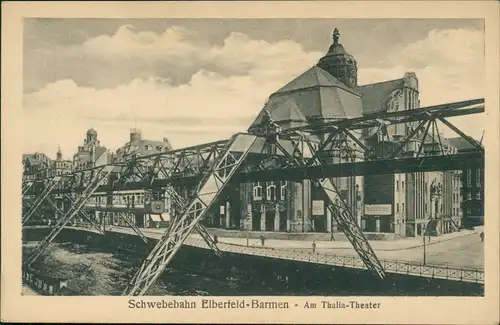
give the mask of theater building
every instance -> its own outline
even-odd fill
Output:
[[[356,58],[346,51],[339,41],[340,33],[335,29],[332,43],[327,52],[316,64],[272,94],[263,109],[249,128],[250,132],[260,127],[266,111],[281,130],[320,121],[359,117],[376,112],[390,112],[415,109],[420,107],[418,76],[411,72],[406,73],[399,79],[364,85],[358,85]],[[457,209],[457,177],[456,173],[431,172],[419,173],[337,178],[335,182],[352,213],[364,232],[393,233],[401,237],[421,235],[430,218],[439,218],[442,232],[454,231],[460,227],[459,209]],[[215,212],[217,220],[211,224],[224,228],[264,231],[299,232],[339,232],[338,227],[328,208],[324,194],[312,181],[306,180],[300,182],[277,181],[242,184]],[[367,147],[383,155],[386,148],[397,146],[416,126],[415,122],[365,130],[352,134]],[[351,139],[347,138],[332,144],[325,161],[331,163],[363,161],[363,151]],[[404,148],[403,153],[409,157],[416,155],[422,145],[423,153],[435,150],[438,140],[435,135],[423,138],[424,129],[418,131],[418,136]],[[452,153],[456,149],[447,141],[445,150]],[[310,139],[318,145],[329,135],[324,138]]]

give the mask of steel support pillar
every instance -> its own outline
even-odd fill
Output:
[[[24,217],[23,216],[22,223],[23,225],[27,222],[34,212],[47,197],[59,182],[61,181],[62,177],[58,176],[57,176],[53,178],[52,178],[47,185],[43,191],[30,208],[30,209]]]
[[[99,227],[85,211],[81,210],[79,210],[80,215],[88,222],[102,235],[104,235],[104,231]],[[56,204],[52,199],[50,196],[46,198],[48,202],[52,207],[52,208],[62,216],[66,215],[65,214]],[[67,194],[63,195],[72,205],[74,202],[71,197]]]
[[[342,197],[339,191],[331,179],[326,178],[316,180],[330,201],[328,206],[340,227],[368,269],[378,277],[382,279],[387,278],[384,269],[356,221],[352,214],[350,209]],[[298,139],[289,138],[294,146],[292,155],[276,140],[276,146],[283,154],[289,158],[289,161],[297,165],[307,165],[307,155],[315,160],[308,165],[321,165],[321,161],[318,157],[317,153],[310,141],[306,136],[300,134]],[[335,204],[336,201],[341,204]]]
[[[127,213],[123,212],[122,212],[118,214],[121,216],[122,216],[125,221],[134,231],[141,239],[143,242],[147,244],[148,243],[148,239],[147,238],[143,233],[135,224],[134,220],[131,220],[130,216]]]
[[[220,258],[222,258],[222,253],[210,235],[202,224],[196,223],[195,229],[198,233],[203,239],[211,250],[212,250],[214,254]],[[183,197],[179,195],[171,186],[166,188],[167,194],[168,192],[174,203],[180,209],[177,211],[184,211],[187,205]]]
[[[90,180],[87,185],[70,207],[63,217],[59,219],[57,223],[49,234],[44,238],[27,259],[24,264],[24,266],[29,267],[41,254],[66,225],[78,212],[83,206],[87,200],[93,193],[101,183],[109,174],[112,170],[114,166],[110,165],[107,165],[95,170]]]
[[[146,259],[128,286],[123,293],[123,295],[134,295],[132,296],[144,295],[162,273],[196,225],[207,213],[216,201],[222,191],[229,182],[257,140],[257,136],[242,134],[236,134],[229,142],[224,149],[215,159],[210,169],[202,178],[193,199],[191,199],[185,211],[177,218],[173,222],[170,228],[160,240]]]

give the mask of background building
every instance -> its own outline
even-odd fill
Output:
[[[51,161],[49,157],[43,153],[35,153],[31,154],[23,154],[23,180],[29,180],[40,179],[48,177],[51,164]]]
[[[71,173],[72,169],[72,161],[70,160],[64,160],[60,149],[58,149],[58,151],[56,155],[56,159],[51,161],[51,169],[50,176],[62,175],[64,174]]]
[[[461,175],[460,181],[457,181],[457,186],[460,186],[460,193],[462,216],[462,223],[464,228],[470,228],[477,226],[484,225],[484,169],[469,169],[461,171]],[[461,137],[448,139],[457,148],[458,152],[466,153],[475,149],[471,144]],[[479,144],[476,140],[471,139]]]
[[[157,141],[142,139],[142,134],[140,130],[135,128],[130,130],[130,137],[129,141],[123,146],[118,149],[113,157],[113,162],[120,162],[135,158],[136,157],[155,154],[172,150],[172,147],[169,142],[167,138],[165,138],[161,141]]]
[[[82,146],[78,146],[77,153],[73,157],[73,170],[75,171],[94,167],[109,164],[112,160],[112,156],[109,150],[105,147],[100,145],[100,141],[98,141],[97,134],[96,130],[90,128],[86,133],[86,137]]]

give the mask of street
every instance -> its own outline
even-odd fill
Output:
[[[426,263],[468,268],[484,269],[484,244],[481,240],[478,232],[464,230],[464,231],[442,235],[437,237],[431,237],[430,243],[426,237]],[[379,258],[406,261],[411,261],[419,263],[423,262],[424,251],[423,242],[421,237],[407,238],[390,241],[370,241],[370,244]],[[316,241],[316,252],[323,254],[332,254],[342,256],[356,256],[358,255],[348,241]],[[312,242],[308,241],[292,240],[284,240],[270,239],[265,241],[265,247],[271,248],[293,250],[312,250]],[[221,243],[233,244],[247,246],[247,238],[235,238],[219,237],[218,240]],[[261,247],[261,243],[259,239],[248,239],[248,245]],[[160,229],[143,229],[144,233],[158,234],[164,232]],[[189,236],[195,238],[201,238],[196,233]]]

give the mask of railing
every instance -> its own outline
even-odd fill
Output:
[[[270,257],[279,259],[290,260],[336,266],[360,269],[366,269],[365,265],[359,257],[349,256],[340,256],[332,254],[316,253],[309,251],[288,250],[280,248],[273,248],[245,246],[223,243],[219,242],[218,246],[223,251],[248,255]],[[408,261],[384,259],[379,259],[386,271],[391,273],[450,280],[477,283],[484,283],[484,271],[477,269],[426,264]],[[188,238],[185,242],[187,245],[206,248],[206,244],[202,240],[194,238]]]

